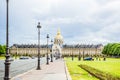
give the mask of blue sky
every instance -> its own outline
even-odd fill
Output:
[[[15,43],[20,44],[33,44],[37,43],[37,25],[40,20],[41,24],[41,27],[42,25],[41,32],[41,44],[46,44],[46,35],[50,33],[50,39],[54,39],[55,36],[58,29],[59,28],[60,28],[62,36],[63,36],[65,45],[66,44],[76,44],[78,43],[83,44],[87,43],[88,44],[96,44],[100,43],[104,44],[112,42],[119,42],[120,40],[119,36],[120,32],[120,0],[9,0],[9,35],[10,33],[9,38],[10,38],[9,43],[11,45]],[[6,0],[0,0],[0,44],[5,44],[6,40]]]

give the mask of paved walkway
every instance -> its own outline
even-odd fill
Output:
[[[36,70],[34,69],[23,74],[17,76],[12,79],[13,80],[71,80],[70,76],[65,65],[65,62],[62,60],[56,60],[52,63],[51,61],[49,65],[47,65],[45,64],[40,67],[43,69],[39,70]]]

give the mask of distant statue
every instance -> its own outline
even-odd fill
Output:
[[[101,61],[100,57],[99,60],[100,61]]]
[[[106,61],[106,58],[104,56],[103,61]]]
[[[98,60],[98,57],[96,57],[96,60]]]

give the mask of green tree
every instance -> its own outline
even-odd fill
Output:
[[[120,55],[120,44],[116,44],[114,47],[112,54],[115,55]]]
[[[107,43],[109,44],[105,45],[103,50],[102,53],[108,55],[120,55],[120,43]]]
[[[106,54],[107,52],[107,45],[105,45],[103,50],[102,53],[102,54]]]
[[[0,55],[5,54],[6,50],[6,46],[4,45],[0,45]]]

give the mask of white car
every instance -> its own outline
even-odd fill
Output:
[[[10,56],[9,61],[13,61],[15,60],[11,57]]]

